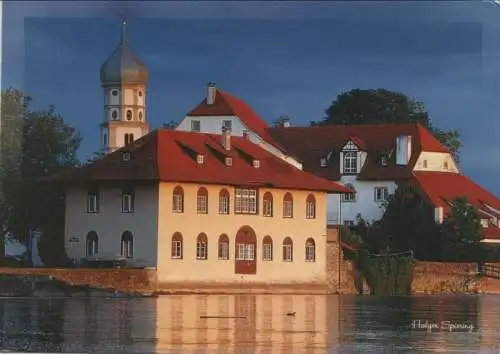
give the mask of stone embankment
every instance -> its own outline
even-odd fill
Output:
[[[156,296],[156,287],[155,274],[148,270],[126,269],[65,269],[43,268],[0,268],[0,295],[7,296],[33,296],[56,295],[75,296],[81,295],[88,296],[111,296],[115,297],[128,296]]]

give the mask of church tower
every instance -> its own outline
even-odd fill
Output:
[[[126,22],[122,20],[121,29],[121,38],[119,44],[107,60],[101,65],[100,78],[104,96],[104,118],[101,124],[101,151],[105,153],[112,152],[147,134],[149,130],[146,112],[146,88],[148,77],[148,70],[139,58],[134,54],[129,45],[126,34]]]

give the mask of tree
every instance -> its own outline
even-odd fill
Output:
[[[450,204],[450,212],[446,220],[442,226],[443,248],[443,252],[446,258],[456,260],[471,260],[478,261],[482,259],[482,249],[481,245],[482,233],[482,228],[479,215],[477,209],[468,202],[467,198],[460,197],[453,200]]]
[[[402,184],[396,191],[394,195],[390,196],[385,205],[385,211],[380,221],[379,236],[379,244],[383,247],[389,247],[396,250],[410,250],[414,251],[415,257],[422,260],[433,260],[440,259],[441,255],[441,248],[438,225],[435,223],[433,210],[416,189]]]
[[[77,130],[64,122],[63,118],[58,114],[53,106],[45,110],[30,110],[29,106],[31,99],[18,90],[10,89],[2,94],[3,101],[2,107],[5,112],[11,112],[11,120],[2,131],[2,183],[9,186],[13,191],[7,191],[2,199],[2,221],[6,231],[10,232],[21,242],[25,242],[29,228],[39,228],[45,232],[40,244],[47,252],[39,249],[43,260],[43,253],[54,254],[55,248],[62,245],[64,229],[64,192],[60,186],[40,183],[39,179],[78,164],[76,152],[81,140]],[[15,158],[9,158],[10,154],[14,154]],[[7,138],[4,144],[3,136]]]
[[[444,131],[433,126],[423,103],[419,101],[411,99],[405,94],[385,89],[355,89],[339,94],[326,111],[326,116],[321,121],[317,122],[312,121],[310,125],[328,125],[333,124],[342,125],[367,124],[419,123],[431,131],[436,138],[451,151],[458,164],[459,160],[459,151],[462,146],[459,132],[455,130]]]
[[[162,124],[162,128],[164,129],[171,130],[175,130],[178,124],[176,121],[172,120],[168,121],[170,122],[166,122]]]

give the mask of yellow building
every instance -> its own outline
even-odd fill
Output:
[[[66,248],[68,256],[81,263],[122,258],[137,267],[151,267],[156,269],[159,283],[170,289],[185,286],[224,286],[244,283],[263,284],[283,284],[324,285],[326,280],[326,241],[327,193],[344,193],[343,186],[300,170],[243,137],[232,137],[229,131],[216,135],[164,130],[157,130],[91,164],[67,171],[50,179],[66,185]]]

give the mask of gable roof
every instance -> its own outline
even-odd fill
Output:
[[[206,99],[203,99],[197,106],[187,113],[187,116],[195,116],[199,117],[208,116],[237,116],[248,129],[261,137],[263,140],[281,150],[284,148],[267,132],[268,125],[245,101],[219,89],[216,89],[214,103],[210,105],[206,103]]]
[[[340,180],[340,153],[343,146],[351,140],[362,150],[367,152],[367,158],[358,178],[368,180],[389,180],[408,179],[421,151],[446,153],[450,153],[432,134],[418,123],[410,123],[408,124],[354,125],[335,125],[277,128],[268,128],[270,135],[292,154],[296,156],[303,162],[304,170],[329,179]],[[383,166],[379,160],[381,156],[388,156],[395,153],[397,136],[403,135],[412,136],[412,152],[410,161],[406,166],[400,166],[389,162],[387,166]],[[327,167],[320,167],[320,158],[330,156]]]
[[[165,181],[172,182],[277,188],[342,193],[346,191],[344,187],[334,182],[323,179],[298,169],[242,137],[231,137],[231,148],[228,152],[222,147],[220,135],[198,133],[160,129],[152,132],[131,144],[112,153],[91,164],[65,171],[59,174],[49,177],[47,181],[74,182],[103,181]],[[122,152],[130,152],[130,161],[122,161]],[[225,166],[225,157],[232,157],[232,166]],[[197,163],[197,157],[200,153],[204,158],[203,164]],[[260,166],[256,169],[253,165],[253,160],[259,160]]]
[[[428,200],[436,207],[442,207],[444,216],[447,216],[450,212],[450,202],[459,197],[466,197],[469,203],[478,209],[482,215],[486,213],[500,217],[500,199],[484,188],[462,174],[457,173],[439,172],[432,172],[416,171],[412,173],[411,182],[418,187],[424,193]],[[490,210],[486,205],[488,205],[499,211],[499,213]]]

